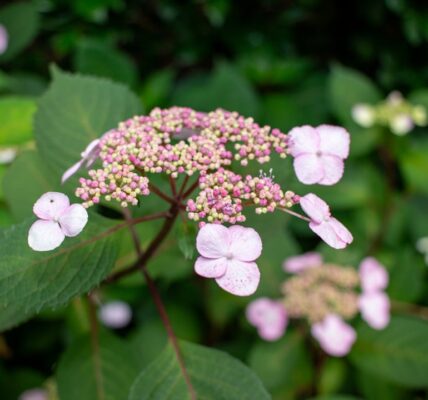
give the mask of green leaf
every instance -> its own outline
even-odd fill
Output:
[[[412,138],[409,147],[401,150],[399,154],[400,169],[401,169],[407,184],[410,189],[419,193],[428,194],[428,187],[426,177],[426,173],[428,170],[428,140],[425,136],[420,138]]]
[[[117,249],[109,230],[112,225],[96,215],[90,215],[90,221],[81,235],[74,238],[66,238],[60,248],[51,252],[35,252],[27,244],[28,231],[33,220],[13,226],[0,232],[0,331],[9,328],[26,319],[45,308],[56,308],[66,303],[73,297],[86,292],[100,282],[112,268],[117,254]]]
[[[371,329],[367,324],[361,322],[357,329],[357,341],[350,355],[351,362],[362,370],[379,376],[394,383],[416,388],[428,386],[428,340],[428,322],[408,317],[394,316],[386,329],[380,331]]]
[[[254,90],[247,80],[232,65],[225,63],[218,63],[210,77],[202,76],[196,77],[194,76],[182,82],[177,88],[173,96],[172,103],[178,105],[191,107],[201,111],[211,111],[217,108],[223,108],[230,111],[237,111],[248,117],[257,117],[259,110],[259,100]]]
[[[365,400],[378,400],[380,399],[397,400],[411,399],[410,393],[405,392],[402,387],[393,384],[389,382],[379,378],[378,376],[364,372],[365,371],[358,371],[357,378],[358,386],[364,397]]]
[[[33,215],[32,208],[36,200],[44,193],[59,188],[59,177],[54,174],[44,163],[39,154],[34,150],[22,152],[7,170],[4,177],[3,186],[6,200],[14,217],[17,221],[21,221]],[[52,184],[57,181],[57,185]]]
[[[388,287],[388,293],[393,299],[408,302],[415,302],[421,299],[424,293],[424,287],[426,276],[426,267],[422,257],[418,254],[413,246],[401,244],[399,249],[393,253],[391,263],[393,267],[390,273],[390,281]]]
[[[141,104],[136,96],[124,86],[105,79],[69,74],[53,68],[53,81],[49,89],[41,99],[35,117],[35,136],[41,155],[51,167],[64,171],[80,159],[80,154],[90,142],[116,126],[120,122],[141,112]]]
[[[136,85],[137,77],[137,71],[135,65],[128,55],[116,49],[111,45],[92,39],[85,39],[78,42],[74,60],[74,67],[76,71],[85,74],[110,78],[115,81],[122,82],[130,86]]]
[[[231,400],[258,399],[256,400],[271,399],[254,373],[243,364],[226,353],[213,349],[206,348],[195,344],[180,342],[180,347],[186,368],[198,399]],[[169,344],[155,361],[148,366],[138,377],[132,386],[129,400],[158,399],[162,400],[171,399],[189,399],[189,393],[183,376],[172,348]]]
[[[249,358],[249,364],[252,370],[256,372],[266,387],[269,391],[273,391],[278,388],[287,388],[295,393],[300,389],[311,382],[313,375],[313,371],[309,354],[303,340],[302,336],[295,332],[287,332],[285,336],[276,342],[258,342],[251,351]]]
[[[35,100],[29,97],[5,96],[0,99],[0,146],[5,146],[21,144],[32,139],[32,121],[36,108]]]
[[[156,72],[148,77],[145,81],[142,89],[141,90],[141,97],[143,100],[143,105],[144,103],[148,109],[158,106],[156,107],[163,106],[171,90],[174,78],[174,71],[169,69],[165,69],[160,71]]]
[[[63,400],[127,400],[130,388],[139,371],[136,355],[126,343],[111,335],[103,333],[98,337],[96,347],[89,336],[82,337],[70,346],[63,355],[59,363],[56,375],[59,397]]]
[[[10,60],[12,58],[25,48],[32,40],[38,31],[39,25],[39,16],[36,8],[34,4],[21,2],[4,7],[0,11],[0,23],[6,28],[8,35],[8,46],[5,52],[0,57],[0,63]]]
[[[337,65],[331,69],[329,87],[330,85],[330,98],[332,109],[336,116],[343,124],[348,125],[355,126],[352,120],[351,110],[354,105],[358,103],[365,103],[374,104],[380,101],[382,98],[381,94],[374,84],[364,75],[354,70]]]

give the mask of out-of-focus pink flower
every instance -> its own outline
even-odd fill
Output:
[[[0,25],[0,55],[4,53],[7,49],[9,40],[8,33],[5,27],[1,24]]]
[[[81,159],[76,163],[64,172],[61,180],[63,184],[67,180],[73,175],[83,166],[87,168],[94,164],[99,154],[99,147],[100,139],[96,139],[89,143],[89,144],[86,148],[81,154]]]
[[[314,268],[318,267],[322,265],[323,261],[321,254],[314,252],[309,252],[304,254],[296,256],[290,257],[284,261],[283,265],[283,269],[287,272],[292,273],[298,273],[306,269],[310,268]]]
[[[367,292],[362,294],[359,298],[359,307],[362,317],[372,328],[380,330],[385,328],[388,324],[390,320],[390,302],[388,296],[383,292],[380,291],[376,292]]]
[[[350,137],[349,133],[343,128],[335,126],[323,125],[316,127],[317,128],[306,125],[294,128],[289,132],[289,145],[291,154],[294,158],[294,168],[297,176],[300,181],[305,184],[313,184],[332,185],[338,182],[341,178],[344,171],[344,160],[349,156]]]
[[[311,332],[313,336],[319,343],[325,352],[333,356],[342,357],[349,353],[356,339],[356,334],[353,328],[342,320],[338,315],[330,314],[322,321],[313,325],[311,329]]]
[[[33,212],[40,219],[33,223],[29,231],[28,238],[28,244],[33,250],[40,251],[49,251],[55,249],[62,243],[66,236],[71,237],[77,236],[83,229],[87,222],[88,216],[86,209],[80,204],[70,204],[68,197],[64,194],[56,192],[47,192],[39,198],[33,207]]]
[[[118,329],[125,327],[129,324],[132,318],[132,311],[129,305],[122,301],[112,301],[102,305],[99,311],[99,318],[103,323],[105,325],[111,328]]]
[[[380,264],[375,258],[371,257],[366,257],[361,263],[359,268],[359,272],[361,283],[362,290],[365,292],[372,292],[376,291],[383,290],[387,287],[389,278],[385,267]]]
[[[19,396],[18,400],[48,400],[48,393],[45,389],[39,388],[34,388],[25,391]]]
[[[344,248],[353,241],[353,236],[345,226],[335,218],[331,216],[329,206],[324,201],[314,194],[310,193],[300,198],[300,204],[305,213],[308,215],[311,220],[309,224],[310,229],[323,239],[327,244],[336,249],[342,249]]]
[[[287,314],[283,304],[279,301],[272,300],[267,298],[259,298],[249,304],[246,311],[246,315],[249,322],[258,329],[260,337],[268,341],[274,341],[280,338],[284,334],[288,321]]]
[[[196,245],[197,249],[201,256],[196,260],[195,267],[196,273],[207,278],[214,278],[219,286],[230,293],[240,296],[247,296],[253,294],[256,290],[258,286],[260,278],[260,273],[256,263],[254,261],[260,256],[262,248],[261,238],[254,229],[235,225],[228,228],[219,224],[206,224],[200,230],[197,237]]]

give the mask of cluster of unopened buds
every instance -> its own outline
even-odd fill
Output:
[[[276,340],[283,336],[288,324],[289,319],[305,319],[311,326],[311,333],[325,351],[332,356],[344,356],[349,352],[356,339],[356,332],[346,321],[353,319],[360,312],[363,319],[374,329],[383,329],[388,325],[390,317],[390,300],[384,291],[388,283],[388,274],[386,270],[376,259],[369,257],[362,261],[357,272],[354,268],[325,263],[319,253],[312,252],[299,256],[291,257],[284,262],[284,270],[295,275],[285,281],[282,287],[283,298],[274,300],[267,298],[260,298],[250,303],[247,309],[247,320],[257,328],[260,336],[264,339],[270,341]]]
[[[368,128],[376,125],[388,127],[395,135],[404,135],[410,132],[416,126],[426,126],[428,122],[426,108],[421,105],[414,105],[402,97],[400,92],[394,91],[383,101],[378,104],[374,105],[363,103],[356,104],[352,110],[352,116],[355,122],[361,126]]]
[[[155,108],[147,115],[137,116],[123,122],[89,144],[83,152],[79,161],[64,173],[62,180],[67,180],[83,167],[89,168],[98,162],[98,166],[88,171],[89,177],[80,179],[76,194],[83,201],[83,205],[70,205],[67,197],[59,193],[46,193],[36,204],[34,212],[41,219],[33,224],[29,236],[29,244],[34,250],[47,251],[58,247],[66,236],[75,236],[83,229],[88,216],[83,207],[88,208],[98,203],[116,201],[123,207],[139,205],[144,206],[144,197],[157,190],[150,181],[154,174],[167,174],[173,181],[182,177],[184,184],[196,174],[196,181],[191,187],[199,190],[193,199],[189,189],[182,192],[177,206],[191,220],[198,222],[200,228],[196,245],[200,255],[194,268],[198,274],[215,280],[224,289],[236,295],[250,295],[257,289],[260,274],[255,261],[260,255],[262,247],[260,236],[253,229],[238,225],[246,220],[244,212],[250,210],[258,214],[280,211],[295,215],[309,222],[309,227],[329,245],[340,250],[353,241],[351,233],[331,215],[329,207],[322,199],[311,193],[301,196],[276,184],[271,169],[268,174],[261,171],[260,176],[242,176],[229,169],[235,161],[245,166],[251,161],[267,164],[275,153],[281,159],[291,154],[297,178],[305,184],[333,185],[340,180],[344,172],[344,161],[349,155],[350,135],[341,127],[322,125],[317,127],[305,126],[294,128],[287,134],[267,126],[260,126],[251,118],[220,109],[207,113],[198,112],[186,107],[173,107],[168,109]],[[301,215],[289,209],[299,204],[307,216]]]

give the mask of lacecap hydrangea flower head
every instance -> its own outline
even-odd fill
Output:
[[[200,112],[184,107],[173,107],[166,109],[155,108],[148,115],[136,116],[121,123],[88,145],[77,162],[64,173],[63,180],[67,180],[84,167],[91,167],[86,176],[80,178],[76,194],[87,208],[102,202],[116,202],[125,207],[138,205],[144,210],[144,198],[152,194],[159,195],[185,217],[197,223],[200,229],[197,239],[197,248],[200,254],[195,265],[196,272],[202,276],[213,279],[226,291],[243,296],[250,295],[257,289],[260,274],[256,261],[262,249],[261,238],[252,228],[240,225],[246,222],[245,212],[254,212],[260,215],[279,211],[296,215],[308,222],[311,229],[331,246],[340,249],[352,242],[352,234],[331,215],[328,205],[314,194],[298,195],[289,188],[280,187],[271,174],[242,175],[232,171],[233,162],[246,167],[250,162],[268,166],[273,156],[285,158],[290,154],[294,159],[294,167],[298,178],[305,184],[331,185],[337,183],[343,174],[345,160],[349,153],[349,135],[343,128],[324,125],[315,128],[308,126],[293,129],[288,135],[278,129],[259,125],[251,118],[220,109],[207,113]],[[182,184],[181,189],[173,192],[173,197],[165,196],[153,185],[152,176],[162,173],[170,178],[172,189],[179,179]],[[308,218],[289,209],[300,205]],[[64,232],[61,221],[55,216],[54,222],[58,224],[57,234]],[[59,236],[54,243],[61,243]],[[53,248],[45,245],[45,250]]]
[[[283,297],[279,299],[260,298],[250,303],[247,308],[247,318],[250,323],[257,328],[259,335],[264,339],[270,341],[279,339],[284,333],[290,319],[304,319],[310,324],[312,336],[317,340],[326,353],[338,357],[347,355],[356,339],[356,332],[347,321],[352,320],[359,312],[362,317],[372,328],[382,330],[388,325],[390,317],[390,304],[389,299],[385,292],[388,282],[388,274],[386,270],[376,259],[369,257],[361,262],[358,272],[351,267],[346,267],[325,263],[319,253],[312,252],[303,255],[289,258],[284,263],[284,270],[294,275],[286,280],[282,287]]]

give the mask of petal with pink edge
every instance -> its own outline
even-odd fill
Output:
[[[316,129],[308,125],[303,126],[294,128],[288,133],[289,143],[289,148],[293,157],[296,157],[302,154],[312,154],[316,153],[319,149],[319,141],[320,143],[319,135]]]
[[[314,154],[302,154],[295,157],[293,164],[296,175],[299,181],[305,184],[312,184],[319,183],[324,177],[324,171],[321,158]]]
[[[342,249],[346,247],[350,242],[345,241],[337,234],[336,229],[334,225],[330,219],[329,221],[318,224],[313,222],[309,224],[310,229],[315,233],[326,243],[333,248],[338,249]],[[339,223],[345,229],[346,229],[343,225]]]
[[[262,242],[259,234],[252,228],[243,227],[243,226],[234,225],[228,228],[230,237],[230,247],[229,249],[233,257],[241,261],[253,261],[257,259],[261,254],[262,250]]]
[[[283,265],[283,269],[287,272],[292,273],[298,273],[307,269],[312,268],[320,267],[323,263],[323,259],[321,254],[316,252],[310,252],[297,256],[290,257],[284,261]]]
[[[80,160],[64,172],[61,179],[61,183],[64,183],[79,170],[82,166],[84,162],[84,160]]]
[[[60,225],[62,230],[66,236],[71,237],[77,236],[84,228],[88,220],[88,214],[86,210],[82,205],[78,204],[74,204],[69,207],[66,210],[61,216],[58,221]]]
[[[372,328],[380,330],[385,328],[388,324],[390,319],[390,302],[388,297],[385,293],[381,292],[371,292],[367,293],[364,293],[360,296],[359,301],[359,308],[361,312],[362,317]]]
[[[320,223],[329,218],[331,215],[329,207],[326,202],[314,194],[310,193],[300,198],[300,205],[303,210],[309,217],[309,218],[315,222]]]
[[[267,341],[275,341],[281,338],[284,334],[285,330],[285,326],[279,325],[276,326],[262,327],[258,329],[258,333],[261,338]]]
[[[196,241],[196,246],[199,253],[203,256],[209,258],[219,258],[228,256],[229,252],[230,236],[228,229],[224,226],[219,224],[206,224],[199,230]]]
[[[311,331],[312,335],[319,343],[325,352],[333,356],[342,357],[349,353],[356,339],[356,334],[353,328],[347,324],[338,316],[333,314],[327,316],[324,320],[313,325]]]
[[[229,261],[226,273],[221,277],[216,279],[216,281],[221,288],[230,293],[239,296],[248,296],[254,293],[258,286],[260,279],[260,273],[256,263],[250,262],[244,262],[234,259]]]
[[[333,217],[332,216],[328,222],[333,228],[337,235],[339,239],[345,243],[347,245],[353,242],[353,237],[350,231],[339,221],[335,218]]]
[[[323,154],[327,154],[336,156],[342,159],[346,159],[349,155],[350,141],[350,135],[344,128],[336,126],[326,125],[321,125],[316,128],[319,134],[320,140],[320,150]]]
[[[197,259],[195,263],[195,272],[199,275],[208,278],[216,278],[220,277],[225,274],[228,265],[228,261],[225,257],[215,259],[211,259],[200,256]]]
[[[333,185],[337,183],[342,177],[344,172],[344,164],[343,160],[336,156],[324,155],[320,157],[320,164],[322,165],[322,169],[324,173],[322,179],[318,181],[319,184],[324,185]]]
[[[388,274],[384,266],[379,263],[375,258],[371,257],[366,257],[361,263],[359,269],[359,273],[362,287],[363,291],[368,292],[383,290],[387,287],[389,279]]]
[[[59,218],[62,214],[70,205],[68,197],[65,194],[57,192],[47,192],[40,197],[36,202],[33,207],[33,211],[37,217],[46,220],[54,220]]]
[[[58,223],[51,221],[39,220],[34,222],[30,228],[28,235],[28,243],[31,248],[36,251],[49,251],[54,249],[61,245],[65,237]]]

